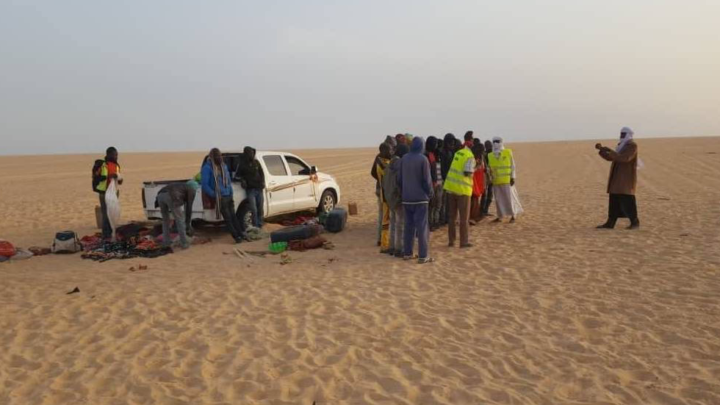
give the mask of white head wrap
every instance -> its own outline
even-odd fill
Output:
[[[501,137],[493,137],[492,141],[493,151],[496,157],[499,157],[501,151],[505,149],[504,147],[503,140]]]
[[[621,152],[624,147],[627,143],[633,139],[633,137],[634,133],[632,129],[628,127],[624,127],[621,129],[621,133],[625,133],[626,134],[624,138],[621,138],[616,148],[616,152]]]
[[[627,127],[623,127],[621,130],[621,134],[624,133],[626,134],[624,138],[621,138],[619,142],[616,147],[616,153],[620,153],[627,143],[634,139],[634,132],[631,128]],[[641,170],[645,167],[643,160],[638,157],[637,160],[637,168]]]

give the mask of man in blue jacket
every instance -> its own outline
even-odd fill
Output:
[[[222,155],[219,149],[213,148],[210,152],[209,157],[204,164],[201,171],[202,190],[204,194],[215,202],[216,215],[223,217],[233,238],[236,243],[241,243],[246,237],[242,223],[238,219],[235,213],[235,208],[231,178],[227,165],[223,162]]]
[[[405,212],[404,247],[404,260],[412,260],[413,253],[415,234],[418,238],[419,257],[418,262],[422,264],[434,261],[428,254],[429,237],[428,216],[428,205],[434,194],[429,162],[423,153],[424,149],[424,139],[418,136],[413,138],[411,145],[410,152],[402,158],[398,174],[398,184],[401,190],[403,207]]]

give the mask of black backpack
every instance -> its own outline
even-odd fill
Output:
[[[92,190],[99,193],[100,191],[96,189],[100,183],[105,179],[101,174],[101,169],[105,161],[101,159],[96,159],[92,169]]]

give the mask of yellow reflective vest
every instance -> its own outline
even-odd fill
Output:
[[[488,161],[492,175],[492,185],[505,185],[510,183],[512,172],[512,151],[509,149],[505,149],[500,152],[500,156],[496,157],[494,152],[488,153]]]
[[[97,186],[96,188],[98,192],[103,192],[107,190],[109,183],[108,174],[109,176],[108,164],[106,161],[101,167],[100,171],[100,175],[105,177],[105,179],[101,181],[100,182]],[[120,166],[117,164],[115,164],[117,169],[115,174],[120,175]]]
[[[457,195],[468,196],[472,196],[473,186],[473,175],[467,176],[465,173],[465,168],[466,164],[469,159],[475,159],[473,154],[468,148],[464,148],[455,153],[453,161],[444,183],[444,190]]]

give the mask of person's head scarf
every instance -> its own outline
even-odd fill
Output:
[[[484,155],[485,149],[483,144],[481,143],[473,145],[472,150],[473,154],[476,159],[481,159]]]
[[[412,143],[410,147],[410,153],[417,154],[421,154],[425,151],[424,150],[425,143],[423,138],[419,136],[415,136],[417,137],[413,137]]]
[[[249,146],[246,146],[244,149],[244,154],[247,160],[252,161],[255,159],[256,155],[256,150],[253,148]]]
[[[388,134],[385,140],[385,143],[387,143],[393,147],[394,148],[398,147],[397,146],[397,142],[395,138],[389,135]]]
[[[397,145],[402,144],[407,144],[406,142],[406,138],[404,134],[397,134],[395,137],[396,143]]]
[[[443,140],[444,146],[444,150],[447,151],[454,151],[455,147],[455,136],[451,133],[447,133],[444,137],[444,142]]]
[[[386,159],[388,160],[392,158],[393,149],[391,145],[387,143],[383,142],[379,147],[379,154],[382,159]]]
[[[621,130],[621,135],[620,140],[616,147],[616,152],[620,153],[625,146],[625,145],[631,141],[632,141],[634,133],[632,129],[628,127],[623,127]]]
[[[487,140],[484,142],[485,150],[486,154],[492,151],[493,147],[493,144],[491,140]]]
[[[499,158],[500,154],[505,148],[504,149],[503,139],[500,137],[493,137],[492,144],[492,150],[495,156]]]
[[[426,141],[425,146],[425,148],[426,152],[431,153],[436,152],[437,148],[438,142],[437,138],[434,136],[429,136]]]
[[[395,156],[396,156],[400,158],[404,157],[409,151],[409,147],[406,145],[404,144],[400,144],[402,145],[398,145],[395,151]]]
[[[456,139],[455,141],[454,152],[456,152],[464,148],[465,144],[464,143],[461,139]]]

